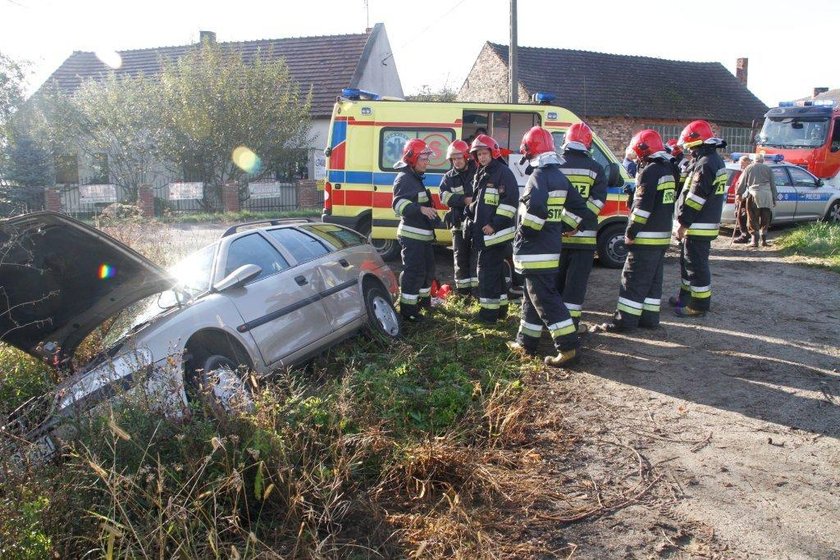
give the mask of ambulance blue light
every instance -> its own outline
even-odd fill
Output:
[[[764,154],[765,161],[771,161],[769,162],[779,163],[784,160],[784,154]],[[749,153],[733,152],[730,156],[733,162],[737,162],[742,156],[748,156],[752,160],[755,154]]]
[[[816,100],[813,102],[814,106],[823,106],[832,107],[835,105],[835,101],[830,99],[822,99],[820,100]]]
[[[355,88],[343,88],[341,91],[341,96],[347,99],[352,100],[358,100],[362,99],[369,100],[380,100],[380,95],[375,93]]]
[[[550,104],[556,99],[556,95],[550,93],[544,92],[535,92],[532,97],[533,101],[540,104]]]

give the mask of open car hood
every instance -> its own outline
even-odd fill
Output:
[[[102,232],[65,215],[51,212],[37,212],[0,221],[0,340],[37,357],[53,356],[62,359],[71,357],[82,340],[106,319],[143,298],[170,288],[175,283],[162,269],[133,250]],[[43,350],[46,343],[56,343],[59,352]]]

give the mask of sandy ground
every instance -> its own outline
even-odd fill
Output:
[[[712,312],[702,319],[678,319],[665,304],[660,328],[625,334],[585,334],[582,361],[573,371],[545,370],[535,381],[543,398],[534,404],[544,422],[536,422],[533,437],[539,464],[529,476],[539,476],[542,485],[556,486],[557,503],[542,501],[511,536],[522,541],[539,541],[539,549],[555,551],[545,557],[604,558],[840,558],[840,275],[789,263],[772,250],[730,246],[728,238],[716,240],[712,258],[713,288]],[[621,271],[594,267],[583,318],[589,324],[607,320],[614,309]],[[578,486],[583,503],[590,502],[602,513],[569,523],[568,515],[552,515],[551,509],[568,510],[569,489]],[[670,250],[665,269],[664,293],[676,295],[679,284],[678,252]],[[439,276],[447,277],[448,255],[441,253]]]
[[[713,289],[712,312],[700,320],[679,319],[664,305],[661,328],[626,334],[585,334],[582,361],[573,371],[544,369],[531,380],[541,397],[533,405],[532,445],[525,453],[529,464],[517,474],[544,489],[526,505],[520,521],[496,532],[498,537],[542,551],[545,558],[840,558],[840,275],[791,263],[773,251],[730,245],[727,237],[716,240],[712,256]],[[620,271],[594,267],[583,318],[588,324],[608,320],[616,302]],[[218,237],[220,226],[173,228],[163,243],[187,241],[196,248]],[[677,293],[679,282],[678,254],[671,250],[665,266],[665,295]],[[451,282],[451,251],[438,251],[438,277]]]

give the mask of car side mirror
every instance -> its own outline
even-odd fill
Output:
[[[243,286],[248,282],[261,274],[262,270],[258,265],[252,264],[247,264],[238,268],[229,274],[224,278],[213,286],[214,291],[221,292],[234,288]]]
[[[621,175],[620,170],[620,164],[613,162],[608,163],[606,171],[608,179],[608,187],[619,187],[624,185],[624,180]]]
[[[823,186],[824,185],[824,181],[818,177],[816,185],[819,187]]]

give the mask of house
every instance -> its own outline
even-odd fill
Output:
[[[342,88],[352,87],[378,92],[384,95],[402,97],[403,91],[384,24],[378,23],[364,33],[354,34],[257,40],[219,43],[222,47],[241,52],[245,60],[257,52],[270,53],[273,58],[284,58],[293,79],[298,82],[304,95],[312,89],[311,119],[313,140],[309,149],[308,177],[312,179],[323,178],[325,160],[322,152],[327,144],[327,133],[333,105]],[[193,45],[161,47],[118,52],[123,62],[118,69],[112,70],[92,52],[75,51],[50,77],[45,84],[56,85],[61,92],[72,94],[87,80],[102,80],[112,72],[119,76],[135,76],[141,74],[153,78],[161,74],[161,60],[175,61],[197,46]],[[75,171],[76,180],[57,181],[63,183],[79,182],[78,178],[96,175],[90,171],[103,167],[101,162],[60,162],[61,169]],[[216,42],[215,32],[201,31],[200,41]]]
[[[554,104],[568,108],[586,121],[607,143],[616,154],[621,155],[635,132],[646,127],[658,130],[665,140],[676,138],[687,123],[696,119],[708,120],[719,135],[728,141],[731,151],[750,151],[753,121],[760,123],[767,108],[747,87],[747,59],[738,59],[738,77],[734,76],[718,62],[690,62],[562,49],[518,47],[518,102],[527,102],[535,92],[547,92],[557,95]],[[467,101],[502,102],[508,100],[508,46],[486,42],[458,94],[458,99]]]

